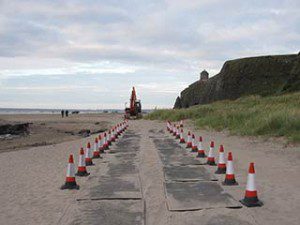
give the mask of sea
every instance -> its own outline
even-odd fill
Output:
[[[0,108],[0,114],[60,114],[62,110],[58,109],[44,109],[24,108]],[[116,109],[98,109],[94,110],[90,109],[68,109],[69,113],[72,114],[72,112],[77,112],[86,114],[105,113],[124,113],[124,110]]]
[[[43,109],[25,108],[0,108],[0,114],[59,114],[61,113],[61,109]],[[106,113],[116,113],[123,114],[125,110],[121,109],[76,109],[68,109],[68,110],[70,114],[78,112],[82,114],[87,114]],[[153,110],[144,109],[146,110],[143,110],[143,113],[148,113]]]

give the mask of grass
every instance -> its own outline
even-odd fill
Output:
[[[229,100],[215,102],[211,104],[194,106],[186,109],[168,109],[156,110],[146,116],[146,119],[155,120],[155,119],[162,120],[178,121],[182,119],[190,119],[193,121],[197,128],[211,128],[219,131],[225,129],[229,130],[231,134],[258,136],[268,136],[283,137],[287,138],[288,142],[300,143],[300,92],[277,96],[264,97],[256,96],[243,97],[233,101]]]

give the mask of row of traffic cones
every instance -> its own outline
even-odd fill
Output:
[[[70,154],[67,169],[65,184],[61,186],[61,189],[79,189],[79,185],[76,182],[75,176],[87,176],[91,174],[87,172],[86,166],[94,166],[93,159],[102,158],[100,154],[108,150],[111,143],[116,141],[116,140],[128,127],[128,122],[127,120],[115,126],[109,131],[102,134],[95,138],[94,147],[92,151],[90,142],[87,143],[86,152],[82,147],[79,152],[79,157],[77,173],[75,173],[75,168],[73,154]]]
[[[206,164],[212,166],[217,166],[216,174],[225,174],[225,178],[222,184],[225,185],[239,185],[235,178],[234,172],[233,161],[233,157],[232,152],[228,152],[227,162],[225,160],[225,156],[224,149],[223,145],[220,145],[219,150],[219,156],[217,165],[215,161],[214,150],[214,143],[215,142],[211,141],[208,153],[207,158]],[[202,144],[202,138],[200,135],[199,140],[197,145],[196,139],[194,134],[189,131],[187,135],[187,141],[185,141],[184,136],[183,127],[182,121],[180,124],[182,125],[171,124],[168,120],[167,125],[167,130],[173,135],[177,137],[177,133],[180,139],[179,143],[183,144],[186,143],[186,148],[191,150],[191,152],[197,152],[197,158],[205,158],[206,156],[205,151]],[[257,191],[255,184],[255,177],[254,162],[250,162],[249,168],[245,196],[240,202],[248,207],[261,206],[264,204],[258,199]]]

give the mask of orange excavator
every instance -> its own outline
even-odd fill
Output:
[[[135,88],[133,87],[130,100],[130,108],[125,107],[125,116],[123,116],[127,119],[138,119],[142,117],[141,105],[141,101],[137,99],[136,94]]]

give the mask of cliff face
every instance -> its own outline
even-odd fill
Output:
[[[188,107],[193,105],[210,103],[214,101],[228,99],[236,99],[242,96],[253,95],[259,95],[264,96],[300,90],[300,55],[265,56],[239,59],[227,61],[223,66],[219,74],[218,74],[204,82],[198,81],[190,85],[189,87],[182,91],[180,97],[177,98],[174,108]]]

